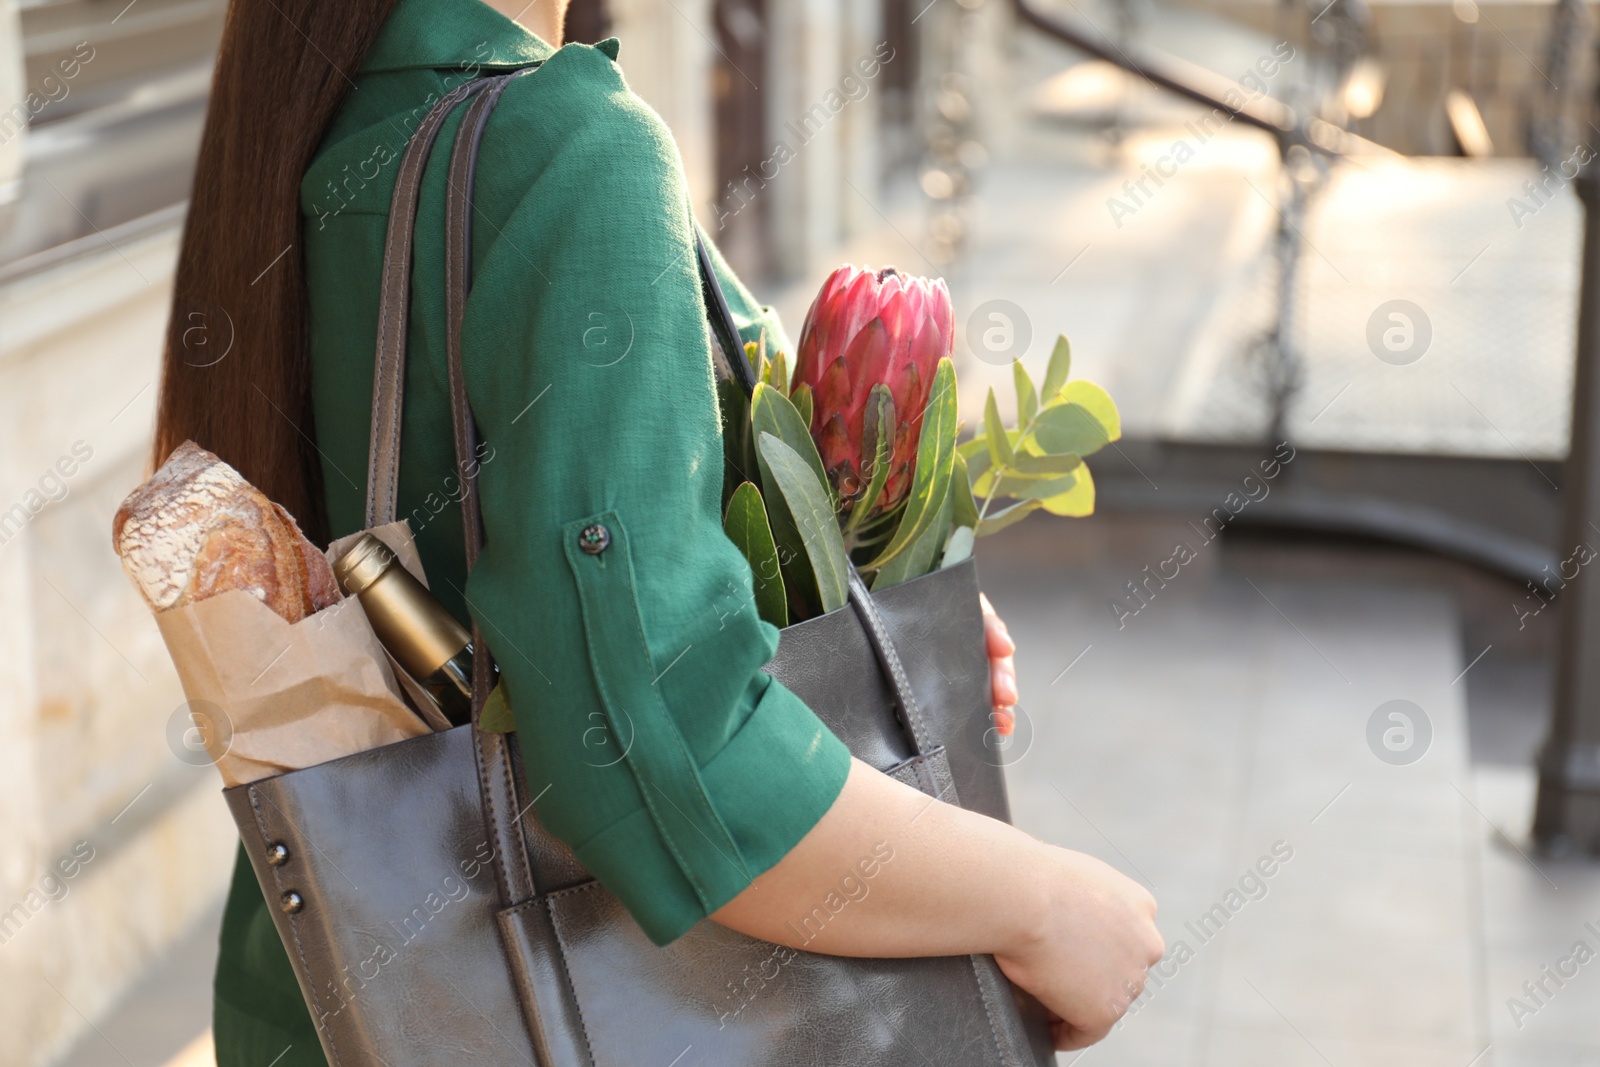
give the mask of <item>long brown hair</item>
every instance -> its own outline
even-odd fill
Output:
[[[225,20],[180,255],[164,357],[152,462],[158,467],[177,445],[190,438],[218,455],[295,516],[312,540],[325,543],[328,532],[311,408],[306,289],[300,243],[299,187],[302,177],[395,0],[232,0]]]

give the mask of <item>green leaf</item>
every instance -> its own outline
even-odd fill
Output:
[[[878,572],[871,585],[874,592],[926,574],[935,569],[938,556],[950,533],[951,495],[947,492],[933,522],[927,525],[909,546]]]
[[[1015,471],[1009,471],[998,479],[997,485],[994,472],[990,471],[979,476],[974,485],[974,493],[983,497],[1012,497],[1022,499],[1038,498],[1055,491],[1052,487],[1064,487],[1068,484],[1059,473],[1038,477],[1017,475]]]
[[[880,569],[907,547],[934,521],[948,491],[955,449],[956,417],[956,393],[954,368],[948,356],[940,360],[923,415],[916,465],[904,512],[894,536],[883,552],[865,567],[871,570]]]
[[[1007,495],[1020,499],[1042,500],[1063,493],[1075,485],[1079,473],[1087,468],[1082,467],[1071,473],[1042,480],[1026,480],[1013,483],[1007,491]]]
[[[785,352],[777,351],[767,363],[761,380],[786,395],[790,392],[788,388],[789,378]]]
[[[1063,399],[1039,413],[1033,440],[1047,453],[1087,456],[1120,437],[1120,420],[1114,404],[1101,388],[1085,381],[1069,383],[1062,395]]]
[[[1033,382],[1021,360],[1015,360],[1012,364],[1017,401],[1018,424],[1025,426],[1034,418],[1038,404],[1038,399]]]
[[[940,569],[947,568],[962,562],[971,556],[974,547],[975,531],[974,526],[958,525],[951,531],[940,565]]]
[[[1095,502],[1095,488],[1088,466],[1083,466],[1077,473],[1071,486],[1063,491],[1040,500],[1041,506],[1048,512],[1059,516],[1084,517],[1093,513]]]
[[[776,437],[792,450],[812,469],[836,512],[838,501],[809,430],[809,425],[792,403],[776,388],[761,381],[756,386],[751,398],[752,426],[755,434],[767,433]]]
[[[1051,478],[1073,472],[1082,462],[1081,457],[1073,453],[1038,455],[1018,454],[1011,473],[1015,476],[1029,478]]]
[[[1114,401],[1105,389],[1089,380],[1082,379],[1069,382],[1061,391],[1061,397],[1064,402],[1076,404],[1090,413],[1105,429],[1109,440],[1114,441],[1121,439],[1120,414]]]
[[[988,391],[984,412],[985,432],[992,464],[996,468],[1008,465],[1014,456],[1012,444],[1000,417],[994,391],[992,387]]]
[[[791,594],[789,615],[794,622],[815,614],[821,598],[802,534],[764,454],[752,446],[756,456],[755,465],[760,477],[759,485],[765,489],[764,500],[772,533],[777,546],[781,570]]]
[[[880,383],[872,386],[864,413],[864,444],[875,442],[869,469],[871,473],[869,482],[853,504],[850,517],[845,527],[846,534],[857,530],[880,496],[889,474],[896,423],[893,396],[887,385]]]
[[[791,391],[789,398],[794,405],[804,424],[809,427],[813,421],[814,401],[812,388],[808,384],[802,383]]]
[[[976,494],[979,479],[990,470],[990,454],[986,446],[972,455],[961,457],[966,464],[973,490]]]
[[[739,383],[729,380],[719,380],[716,385],[723,430],[724,463],[724,504],[728,501],[740,483],[753,479],[758,475],[752,435],[749,400]]]
[[[976,536],[985,536],[999,531],[1019,521],[1041,506],[1041,502],[1037,500],[1025,500],[990,515],[981,520],[976,528]]]
[[[954,461],[951,479],[952,513],[952,522],[957,526],[977,527],[978,511],[974,496],[966,462],[958,453]]]
[[[778,437],[762,430],[758,436],[758,451],[781,492],[801,537],[824,612],[833,611],[845,604],[847,597],[849,562],[838,525],[834,506],[825,484],[802,456]]]
[[[498,682],[489,695],[479,717],[479,730],[488,733],[508,733],[516,731],[516,724],[506,691],[506,684],[504,678]]]
[[[787,600],[780,569],[778,550],[768,519],[764,502],[757,486],[748,481],[741,484],[734,493],[724,517],[724,531],[742,553],[752,568],[756,606],[761,617],[780,629],[788,625]]]
[[[978,454],[987,452],[987,435],[976,435],[957,446],[956,452],[965,459],[971,462]]]
[[[1067,381],[1070,373],[1071,355],[1070,344],[1065,334],[1059,335],[1050,357],[1041,390],[1041,402],[1046,405],[1050,404]]]

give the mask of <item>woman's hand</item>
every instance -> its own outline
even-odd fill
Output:
[[[780,862],[711,916],[719,923],[753,937],[812,952],[856,957],[906,957],[993,954],[1008,978],[1037,997],[1056,1019],[1054,1037],[1060,1048],[1082,1048],[1104,1037],[1144,985],[1146,968],[1162,958],[1163,941],[1154,923],[1155,903],[1146,889],[1097,859],[1043,843],[1005,823],[934,799],[856,760],[839,798],[821,820]],[[817,906],[848,882],[850,903],[833,918]]]
[[[1144,989],[1148,967],[1161,960],[1165,950],[1164,940],[1154,925],[1157,903],[1144,887],[1098,859],[1082,853],[1046,846],[1051,854],[1051,876],[1043,881],[1049,902],[1022,948],[995,952],[996,962],[1011,981],[1035,995],[1055,1017],[1052,1030],[1057,1050],[1083,1049],[1103,1039]]]
[[[986,595],[980,593],[980,602],[984,619],[986,644],[990,665],[993,710],[990,718],[1001,736],[1009,736],[1015,728],[1015,706],[1019,701],[1019,696],[1014,661],[1015,645],[1004,622],[1000,619]]]

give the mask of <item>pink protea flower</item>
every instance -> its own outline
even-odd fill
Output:
[[[824,464],[847,507],[869,485],[875,442],[867,438],[866,414],[873,385],[887,385],[894,402],[895,428],[887,481],[871,512],[877,515],[902,501],[911,483],[924,408],[939,360],[951,353],[954,341],[953,309],[945,281],[902,274],[891,266],[877,271],[846,265],[830,274],[805,317],[792,384],[809,386],[814,397],[810,429]]]

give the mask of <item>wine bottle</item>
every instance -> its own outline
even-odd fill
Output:
[[[441,714],[455,726],[471,721],[473,651],[470,634],[398,560],[391,549],[371,533],[363,535],[335,564],[333,570],[342,592],[357,597],[379,641],[409,675],[432,697]]]

